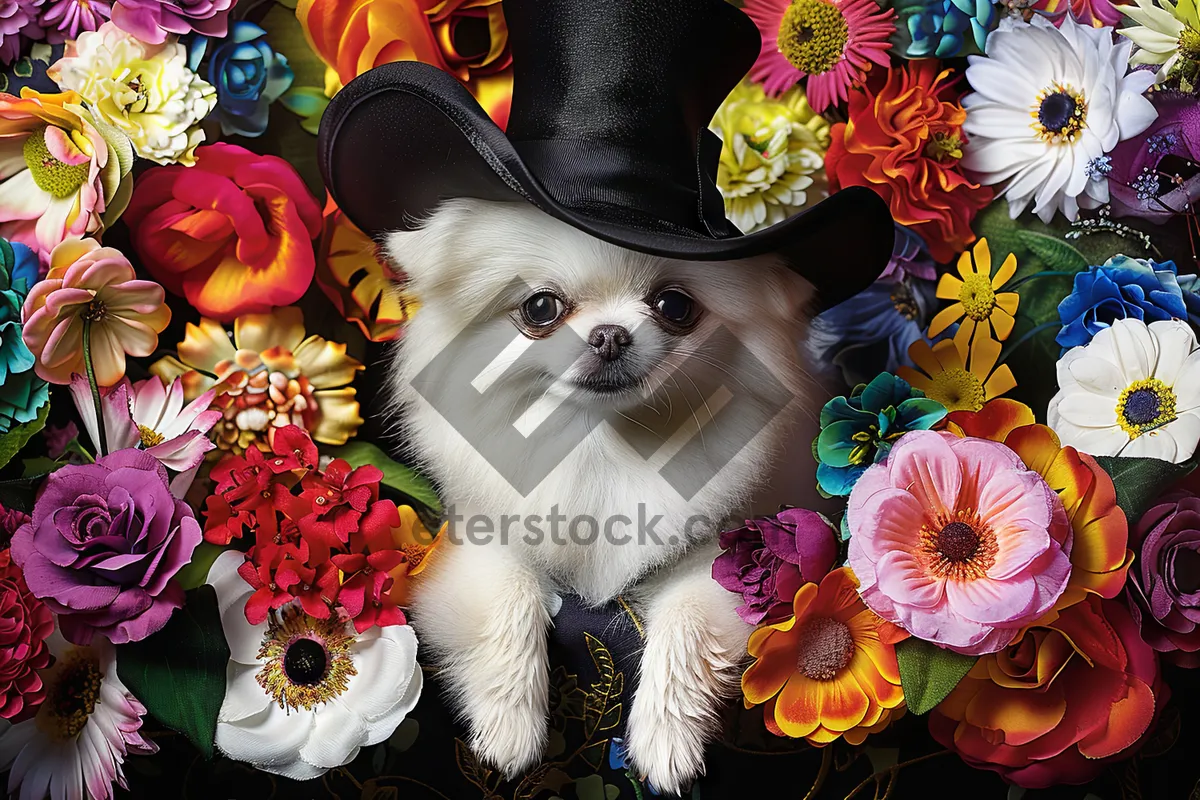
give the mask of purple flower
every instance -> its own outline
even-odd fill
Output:
[[[38,7],[43,0],[0,0],[0,63],[9,64],[18,59],[26,42],[43,34],[38,24]]]
[[[1160,224],[1183,210],[1187,204],[1200,200],[1200,175],[1185,163],[1200,161],[1200,106],[1193,95],[1167,90],[1150,93],[1150,98],[1159,115],[1143,134],[1120,143],[1112,152],[1112,169],[1109,185],[1113,215],[1138,217]]]
[[[147,43],[160,44],[171,34],[183,35],[193,32],[209,37],[224,38],[228,32],[228,15],[236,0],[116,0],[112,10],[112,22],[120,29]]]
[[[899,281],[908,276],[934,281],[937,277],[935,264],[921,236],[904,226],[895,223],[895,239],[891,260],[877,280],[888,280]]]
[[[12,542],[12,558],[21,567],[30,590],[58,615],[62,636],[74,643],[87,646],[98,633],[117,644],[144,639],[164,626],[174,610],[182,606],[185,593],[171,578],[189,561],[203,534],[189,507],[169,493],[166,469],[149,453],[128,449],[116,451],[87,466],[68,465],[49,475],[39,494],[30,522],[20,527]]]
[[[713,563],[713,577],[725,590],[742,595],[743,603],[736,611],[745,622],[756,625],[763,621],[776,622],[789,616],[796,590],[805,583],[819,581],[833,566],[838,550],[836,534],[825,518],[815,512],[790,507],[771,517],[748,520],[744,527],[720,534],[720,545],[724,551]]]
[[[30,519],[28,515],[17,509],[7,508],[0,502],[0,548],[5,547],[12,538],[16,531]]]
[[[40,19],[40,25],[45,31],[47,41],[52,44],[60,44],[77,38],[80,33],[87,31],[94,31],[111,16],[111,3],[106,0],[47,0]]]
[[[1132,614],[1141,629],[1142,638],[1168,660],[1185,667],[1200,667],[1200,498],[1186,493],[1174,493],[1145,513],[1131,534],[1131,545],[1137,556],[1129,574],[1126,589]]]

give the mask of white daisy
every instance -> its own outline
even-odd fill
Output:
[[[1107,180],[1091,180],[1087,164],[1111,151],[1118,143],[1145,130],[1158,115],[1151,102],[1141,95],[1155,80],[1146,70],[1126,74],[1132,44],[1127,39],[1115,44],[1112,29],[1081,25],[1068,15],[1058,28],[1039,15],[1029,23],[1007,19],[987,38],[986,57],[970,56],[966,77],[975,91],[962,100],[967,113],[963,128],[969,138],[962,164],[986,185],[1005,184],[1001,194],[1007,197],[1011,216],[1015,219],[1032,201],[1035,214],[1048,223],[1058,209],[1073,221],[1081,208],[1096,208],[1109,201]]]
[[[245,559],[240,552],[227,551],[215,560],[208,577],[217,594],[223,629],[232,655],[227,668],[226,695],[218,716],[215,744],[230,758],[251,764],[259,769],[298,780],[311,779],[353,760],[362,747],[385,741],[417,703],[422,687],[422,671],[416,660],[417,640],[410,626],[373,627],[358,635],[352,624],[333,618],[324,622],[308,616],[296,605],[285,606],[258,626],[248,624],[243,609],[253,590],[236,571]]]
[[[1157,74],[1157,82],[1163,82],[1182,59],[1192,62],[1200,62],[1200,15],[1195,0],[1180,0],[1176,5],[1169,0],[1134,0],[1135,5],[1117,5],[1116,8],[1139,24],[1119,29],[1118,33],[1128,38],[1139,47],[1130,58],[1133,64],[1162,65]]]
[[[1048,407],[1048,422],[1064,444],[1093,455],[1155,458],[1181,464],[1193,455],[1200,440],[1200,350],[1191,327],[1182,320],[1157,321],[1148,325],[1137,319],[1122,319],[1096,334],[1089,344],[1071,349],[1056,364],[1060,390]]]
[[[154,754],[159,748],[139,733],[146,710],[129,692],[117,676],[114,646],[99,636],[87,648],[69,644],[56,631],[46,641],[57,660],[40,674],[46,686],[46,697],[34,717],[9,728],[0,737],[0,771],[9,770],[8,793],[14,797],[59,800],[108,800],[113,797],[113,782],[127,789],[122,767],[125,756]]]

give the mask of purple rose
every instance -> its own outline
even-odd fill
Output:
[[[58,616],[62,635],[74,644],[87,645],[98,632],[117,644],[144,639],[164,626],[174,610],[182,606],[185,593],[171,578],[189,561],[203,534],[189,506],[169,493],[167,471],[153,456],[135,449],[118,450],[90,465],[68,465],[49,475],[38,496],[31,520],[20,528],[12,540],[12,557],[23,570],[27,586]]]
[[[1141,629],[1142,638],[1169,661],[1185,667],[1200,667],[1200,498],[1186,493],[1175,493],[1145,513],[1131,534],[1130,545],[1137,555],[1129,575],[1126,589],[1132,614]]]
[[[111,20],[120,29],[147,43],[160,44],[171,34],[183,35],[193,32],[207,37],[224,38],[228,32],[228,15],[236,0],[116,0],[112,7]]]
[[[833,566],[838,550],[836,534],[825,518],[814,512],[798,508],[789,508],[772,517],[748,520],[744,527],[720,534],[720,545],[724,551],[713,563],[713,577],[725,590],[742,595],[744,603],[736,611],[745,622],[756,625],[763,621],[776,622],[789,616],[796,591],[805,583],[819,581]]]
[[[0,0],[0,63],[7,65],[17,60],[28,42],[41,37],[42,31],[37,22],[42,0]]]
[[[1159,114],[1152,125],[1140,135],[1118,144],[1111,154],[1111,170],[1109,183],[1112,210],[1115,216],[1133,216],[1162,224],[1200,199],[1200,176],[1184,167],[1185,162],[1200,160],[1200,106],[1192,94],[1166,90],[1151,93],[1150,98]],[[1174,183],[1170,178],[1178,174],[1182,179],[1181,185]]]

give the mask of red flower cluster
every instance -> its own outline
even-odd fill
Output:
[[[28,718],[45,697],[45,687],[38,671],[48,665],[52,658],[44,640],[53,632],[53,621],[50,610],[30,592],[17,565],[11,562],[8,549],[0,552],[0,717],[15,722]]]
[[[406,602],[407,578],[421,571],[433,541],[411,508],[378,498],[382,472],[371,464],[353,468],[345,460],[335,459],[323,471],[317,468],[318,451],[307,433],[294,425],[271,431],[271,455],[250,447],[243,456],[229,455],[212,470],[215,492],[206,499],[205,539],[221,546],[244,536],[253,536],[255,541],[238,573],[256,590],[247,603],[245,613],[250,624],[261,624],[270,611],[296,600],[310,616],[325,620],[333,613],[345,614],[360,633],[373,625],[398,625],[406,622],[401,606]]]

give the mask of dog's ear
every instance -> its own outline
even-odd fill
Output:
[[[456,260],[453,256],[454,238],[462,236],[471,229],[471,207],[467,202],[451,201],[442,204],[425,219],[417,224],[410,224],[408,230],[397,230],[384,235],[380,243],[380,250],[390,264],[397,280],[407,287],[418,288],[438,280]]]

